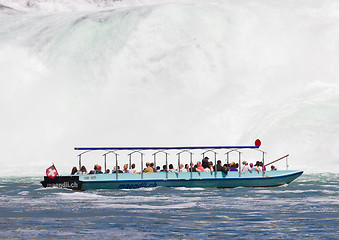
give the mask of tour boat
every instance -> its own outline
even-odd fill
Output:
[[[141,165],[139,166],[144,166],[144,151],[153,151],[154,163],[156,166],[156,158],[158,154],[165,154],[167,170],[168,168],[168,155],[174,151],[177,156],[179,167],[182,154],[189,154],[190,166],[193,162],[193,151],[202,151],[203,158],[208,153],[215,155],[214,164],[217,165],[217,154],[224,150],[227,157],[225,162],[229,163],[229,153],[234,152],[239,153],[238,163],[239,165],[239,171],[230,171],[224,172],[220,171],[202,172],[194,172],[192,167],[189,172],[160,172],[146,173],[142,172],[138,173],[120,173],[96,174],[59,175],[53,165],[52,167],[46,170],[46,175],[41,183],[45,187],[51,187],[66,188],[76,190],[103,189],[128,189],[160,187],[198,187],[207,188],[211,187],[220,188],[251,187],[273,187],[288,184],[297,178],[302,175],[303,171],[297,170],[287,170],[288,166],[287,161],[288,155],[267,164],[264,163],[265,159],[265,152],[259,149],[260,145],[260,140],[256,140],[255,146],[210,146],[188,147],[77,147],[74,149],[83,151],[78,155],[79,161],[79,170],[81,166],[81,156],[86,153],[94,151],[104,151],[104,168],[106,171],[106,156],[113,153],[115,157],[115,164],[116,170],[119,162],[118,157],[120,152],[125,151],[129,151],[129,166],[131,166],[131,158],[134,153],[140,155]],[[241,167],[241,154],[244,149],[252,149],[262,152],[262,166],[266,166],[286,158],[286,170],[266,171],[240,171]]]

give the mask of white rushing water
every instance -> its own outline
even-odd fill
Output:
[[[251,145],[257,137],[262,140],[262,149],[268,152],[267,159],[271,161],[289,152],[291,168],[312,171],[338,171],[339,120],[339,4],[336,0],[238,1],[227,0],[143,1],[101,1],[79,0],[75,1],[29,0],[14,1],[0,0],[0,97],[1,115],[0,126],[1,162],[0,175],[41,175],[53,161],[61,173],[68,173],[73,165],[77,165],[75,146],[136,146]],[[101,154],[97,154],[98,161],[102,161]],[[91,160],[88,168],[96,162]]]

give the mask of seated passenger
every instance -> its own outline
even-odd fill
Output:
[[[94,174],[94,171],[92,170],[87,174]]]
[[[173,164],[169,164],[169,172],[175,172],[175,170],[173,166]]]
[[[217,171],[221,171],[226,174],[227,174],[227,168],[225,164],[224,168],[221,164],[221,160],[218,160],[217,163]]]
[[[154,166],[154,162],[153,164],[151,161],[150,166],[153,170],[153,172],[157,172],[155,167]]]
[[[200,160],[199,162],[198,160],[196,169],[197,171],[200,170],[200,172],[204,172],[204,168],[202,166]]]
[[[146,166],[146,167],[143,172],[146,173],[153,173],[153,169],[147,161]]]
[[[95,164],[94,167],[94,174],[96,174],[97,170],[97,168],[98,164]]]
[[[165,165],[163,165],[163,169],[159,172],[167,172],[167,166]]]
[[[249,166],[251,173],[254,169],[255,170],[253,166],[253,163],[250,163],[250,168]]]
[[[259,161],[258,160],[254,166],[254,169],[259,172],[260,171],[262,171],[261,165]]]
[[[242,162],[243,166],[241,170],[242,171],[252,171],[248,165],[247,161],[244,161]]]
[[[119,166],[117,166],[118,170],[117,169],[117,173],[123,173],[123,171],[121,171]],[[116,167],[115,165],[112,171],[112,173],[116,173]]]
[[[77,167],[74,166],[71,171],[71,175],[75,175],[78,171]]]
[[[214,171],[213,162],[211,161],[210,160],[209,165],[210,172],[213,172]]]
[[[136,173],[135,164],[134,163],[130,166],[133,167],[128,171],[131,173]]]
[[[128,166],[128,164],[124,164],[123,174],[124,173],[129,173]]]
[[[209,158],[207,157],[206,157],[202,160],[201,165],[204,170],[204,172],[210,172],[209,165],[209,161],[208,163]]]
[[[160,166],[157,166],[156,168],[156,172],[160,172]]]
[[[189,172],[193,171],[191,172],[197,172],[197,165],[194,165],[192,162],[191,165],[191,169],[190,167]],[[200,171],[200,170],[199,169],[199,171]]]
[[[87,174],[87,170],[85,166],[82,166],[78,172],[76,173],[79,174]]]
[[[276,171],[277,169],[273,164],[271,167],[271,171]]]
[[[204,169],[208,167],[209,158],[208,157],[204,157],[202,161],[201,160],[201,164]]]
[[[256,163],[259,170],[262,171],[266,171],[266,167],[264,165],[263,167],[263,162],[259,161],[256,162],[258,163]]]
[[[110,169],[107,169],[105,172],[105,174],[109,174],[110,173]]]
[[[179,167],[179,172],[187,172],[187,169],[184,168],[183,164],[180,164]]]
[[[185,164],[185,166],[186,172],[190,172],[189,164]]]
[[[238,171],[238,168],[237,170],[235,162],[232,162],[230,165],[230,171]]]
[[[96,174],[103,174],[103,172],[101,170],[101,166],[99,165],[97,165],[97,169]]]

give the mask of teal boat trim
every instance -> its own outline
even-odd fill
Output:
[[[186,179],[182,178],[174,179],[150,179],[130,180],[116,180],[88,181],[83,181],[86,183],[96,183],[121,182],[141,182],[139,181],[148,182],[161,181],[165,182],[174,181],[178,181],[182,180],[189,181],[213,181],[217,179],[218,180],[238,180],[236,181],[242,180],[246,181],[247,180],[254,180],[252,179],[259,180],[266,180],[267,178],[272,179],[286,178],[286,176],[292,176],[299,175],[303,174],[303,171],[298,171],[296,172],[288,175],[276,176],[271,176],[261,177],[263,176],[249,178],[247,177],[237,177],[227,178],[224,173],[225,177],[221,178],[192,178]],[[223,173],[221,172],[217,172],[221,174]]]

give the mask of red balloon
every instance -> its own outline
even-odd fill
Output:
[[[255,146],[260,147],[261,146],[261,142],[258,138],[255,142]]]

